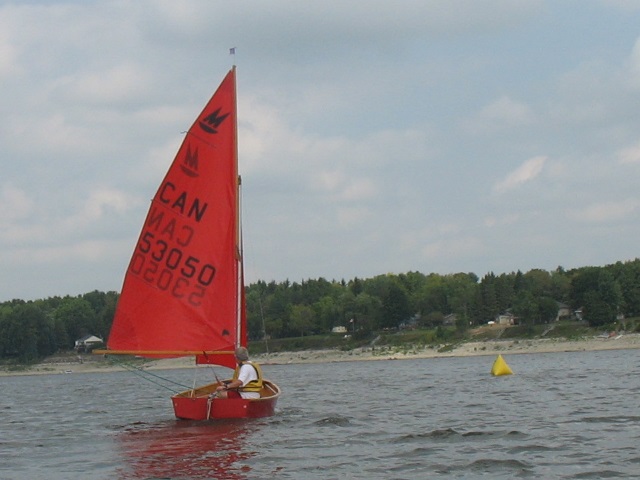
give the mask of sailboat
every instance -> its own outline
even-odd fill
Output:
[[[152,358],[193,357],[196,364],[211,364],[232,368],[236,367],[235,348],[247,345],[247,322],[244,284],[240,190],[241,182],[238,173],[237,134],[236,70],[234,65],[188,131],[178,152],[152,201],[127,270],[106,348],[98,353],[142,356]],[[171,397],[176,417],[182,419],[201,420],[221,418],[263,417],[273,415],[280,390],[273,382],[263,379],[259,399],[215,398],[215,389],[222,384],[216,377],[216,382],[184,391]]]

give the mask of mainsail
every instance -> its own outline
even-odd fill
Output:
[[[228,74],[189,130],[170,168],[153,199],[128,268],[108,342],[109,353],[124,353],[155,357],[196,355],[198,363],[213,363],[233,367],[235,363],[232,352],[236,346],[246,345],[246,339],[239,205],[239,180],[237,162],[237,128],[235,66]]]

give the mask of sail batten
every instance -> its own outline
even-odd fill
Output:
[[[244,313],[242,267],[236,253],[240,251],[237,149],[237,117],[235,71],[233,67],[188,131],[167,173],[153,199],[126,273],[113,324],[107,344],[110,354],[115,351],[154,356],[194,355],[198,358],[207,358],[210,353],[224,364],[233,365],[233,349],[239,345],[246,345],[246,334],[238,320]]]

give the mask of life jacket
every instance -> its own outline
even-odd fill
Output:
[[[243,392],[260,392],[262,388],[263,384],[263,379],[261,367],[257,364],[249,361],[245,362],[242,364],[247,364],[251,366],[255,369],[257,376],[257,380],[252,380],[242,387],[240,387],[236,390]],[[235,370],[232,381],[238,378],[241,366],[240,364]]]

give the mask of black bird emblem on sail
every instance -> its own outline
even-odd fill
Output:
[[[230,113],[227,113],[220,115],[221,108],[219,108],[198,122],[200,126],[206,133],[215,134],[220,125],[227,117]]]

